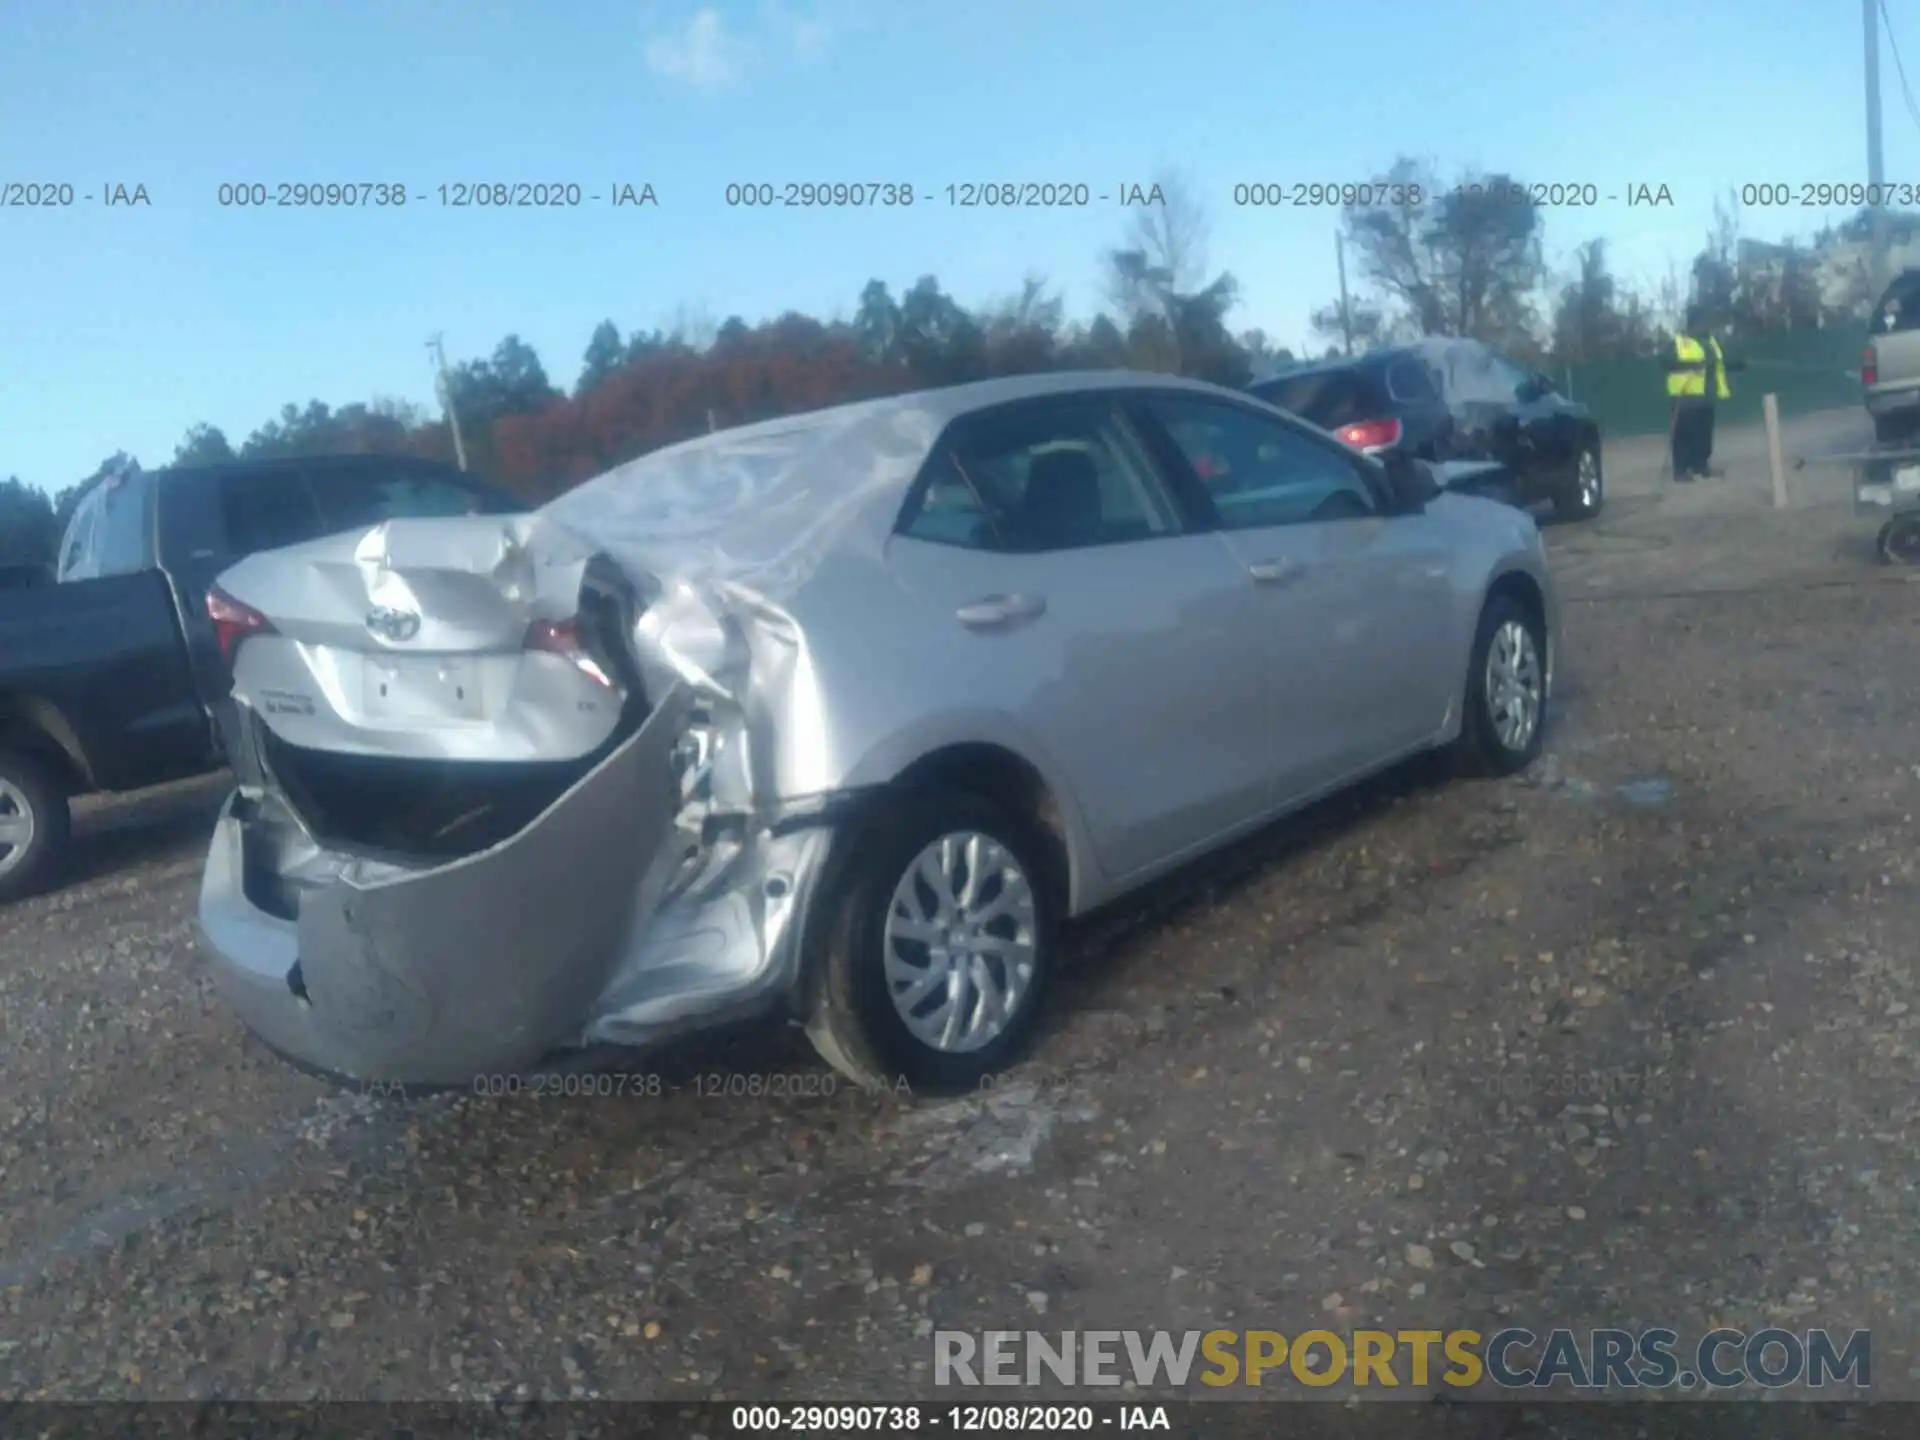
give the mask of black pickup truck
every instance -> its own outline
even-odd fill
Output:
[[[249,554],[403,517],[515,512],[519,503],[448,465],[392,456],[327,456],[112,475],[97,483],[74,511],[52,575],[9,574],[0,588],[0,902],[40,888],[57,872],[67,846],[69,798],[89,792],[131,790],[217,769],[223,764],[218,715],[231,683],[205,596],[218,574]]]

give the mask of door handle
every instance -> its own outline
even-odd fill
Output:
[[[1269,586],[1284,585],[1299,579],[1305,574],[1306,568],[1300,561],[1284,558],[1250,562],[1247,567],[1248,575],[1255,584]]]
[[[1046,604],[1042,597],[1016,594],[1003,594],[985,597],[959,607],[955,614],[961,623],[972,628],[991,628],[1037,618],[1045,612]]]

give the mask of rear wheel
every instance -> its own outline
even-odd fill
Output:
[[[1566,491],[1558,499],[1556,509],[1561,518],[1575,520],[1591,519],[1599,514],[1604,504],[1604,482],[1598,446],[1589,445],[1582,450],[1576,462],[1575,471]]]
[[[1480,618],[1465,688],[1462,732],[1453,749],[1457,768],[1468,774],[1499,776],[1514,774],[1531,764],[1541,749],[1547,705],[1545,627],[1535,611],[1511,595],[1497,594],[1490,598]]]
[[[35,758],[16,752],[0,752],[0,903],[30,894],[47,883],[64,859],[69,831],[69,817],[66,797],[46,767]]]
[[[1913,432],[1913,422],[1908,418],[1898,415],[1887,416],[1877,415],[1873,417],[1876,444],[1884,446],[1902,446],[1909,442]]]
[[[949,1092],[973,1087],[1017,1058],[1031,1037],[1054,962],[1056,905],[1045,842],[1027,822],[975,797],[945,790],[903,792],[856,837],[848,861],[827,895],[807,1033],[825,1060],[857,1083]]]
[[[1892,518],[1883,525],[1878,537],[1878,552],[1883,563],[1908,566],[1920,564],[1920,514],[1903,514]]]

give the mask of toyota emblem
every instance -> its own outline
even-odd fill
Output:
[[[372,633],[390,642],[403,643],[412,639],[419,633],[422,621],[419,614],[405,610],[381,606],[370,611],[366,618],[366,627]]]

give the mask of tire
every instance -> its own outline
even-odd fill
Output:
[[[1877,540],[1878,553],[1882,562],[1891,565],[1912,566],[1920,563],[1920,514],[1902,514],[1889,519],[1880,530]]]
[[[1575,474],[1568,487],[1556,500],[1555,510],[1560,519],[1577,521],[1592,519],[1599,514],[1604,504],[1604,476],[1599,448],[1596,444],[1589,443],[1583,447],[1576,461]]]
[[[1877,415],[1872,417],[1876,444],[1887,446],[1902,446],[1908,441],[1913,429],[1913,421],[1900,415],[1887,416]]]
[[[829,877],[820,910],[805,1029],[820,1055],[839,1072],[863,1086],[946,1093],[974,1088],[1021,1056],[1039,1019],[1056,957],[1059,885],[1051,847],[1034,826],[981,799],[954,791],[928,789],[902,792],[851,836],[846,862]],[[901,897],[912,870],[932,856],[937,868],[963,871],[968,845],[1002,874],[989,877],[975,904],[987,905],[1005,895],[1013,898],[1012,913],[987,917],[983,938],[1000,942],[968,958],[993,982],[1018,974],[1009,959],[1026,961],[1009,1018],[996,1031],[983,1019],[977,1033],[943,1049],[909,1024],[909,1014],[924,1028],[941,1012],[939,985],[903,1009],[893,995],[915,975],[955,969],[933,945],[888,928],[931,910],[938,894],[924,880]],[[937,864],[942,846],[956,847],[945,868]],[[1025,878],[1023,882],[1005,880],[1006,866]],[[1015,937],[1031,942],[1025,950],[1008,944]],[[982,973],[969,967],[958,972],[972,979]]]
[[[1459,773],[1485,777],[1510,776],[1528,767],[1539,754],[1543,741],[1548,699],[1546,691],[1546,645],[1544,627],[1538,613],[1507,594],[1492,595],[1481,613],[1466,679],[1461,733],[1453,748],[1454,769]],[[1520,658],[1519,668],[1531,671],[1532,723],[1511,728],[1504,722],[1517,686],[1525,688],[1521,678],[1510,674],[1504,681],[1496,676],[1496,664],[1502,656],[1514,655],[1523,635],[1532,657],[1530,667]],[[1496,695],[1509,696],[1508,704],[1496,704]]]
[[[34,757],[17,752],[0,752],[0,902],[12,901],[35,892],[50,882],[66,859],[70,814],[65,794],[48,769]]]

